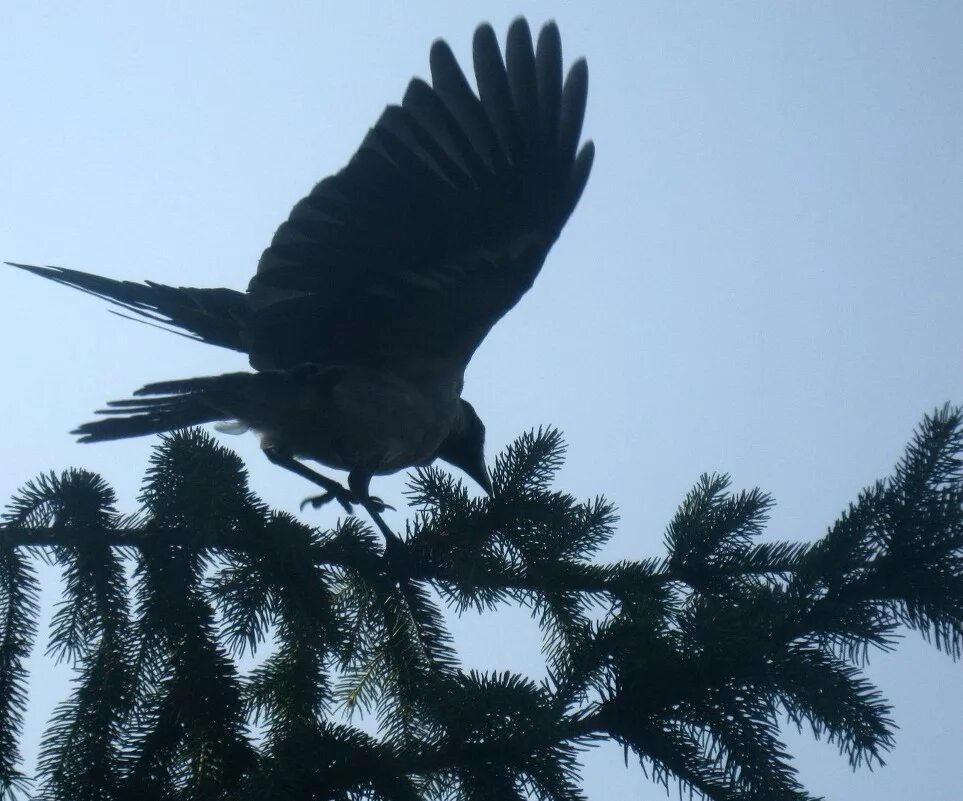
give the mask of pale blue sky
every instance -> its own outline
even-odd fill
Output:
[[[131,279],[243,288],[274,229],[316,180],[342,166],[385,104],[398,101],[411,74],[426,75],[429,43],[443,35],[465,65],[476,23],[489,19],[502,37],[510,19],[522,11],[536,29],[549,17],[558,20],[567,62],[586,55],[591,73],[586,132],[597,144],[596,165],[586,193],[530,295],[496,329],[472,361],[465,391],[487,422],[491,455],[524,430],[548,422],[565,430],[571,451],[559,485],[583,497],[604,491],[619,506],[623,522],[607,558],[658,555],[664,526],[684,493],[704,470],[730,471],[737,487],[761,486],[776,495],[772,535],[795,540],[818,537],[863,486],[888,473],[922,414],[945,401],[963,402],[963,232],[963,4],[948,2],[622,3],[185,3],[6,3],[0,13],[0,258],[66,266]],[[108,399],[123,397],[146,381],[241,369],[245,359],[118,319],[90,298],[8,269],[0,272],[0,333],[7,355],[0,415],[7,422],[0,471],[0,497],[41,471],[76,465],[102,472],[131,510],[150,446],[149,440],[81,447],[66,433]],[[911,636],[896,655],[877,658],[870,673],[895,705],[897,745],[885,769],[853,775],[832,747],[791,737],[808,789],[835,798],[956,798],[959,748],[963,738],[963,669]],[[454,625],[468,667],[540,671],[537,632],[523,614],[508,612]],[[665,797],[612,747],[587,757],[586,786],[591,800]],[[310,488],[264,461],[252,437],[224,438],[247,459],[254,488],[271,503],[292,511]],[[56,700],[39,671],[34,686],[31,737]],[[388,500],[400,498],[401,479],[381,479],[373,490]],[[324,526],[337,515],[332,507],[309,518]]]

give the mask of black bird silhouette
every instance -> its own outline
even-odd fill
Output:
[[[484,426],[472,406],[461,398],[465,366],[490,329],[529,289],[586,185],[595,151],[590,141],[578,150],[587,96],[587,65],[578,59],[563,82],[560,36],[554,22],[543,26],[535,48],[527,22],[519,17],[509,27],[504,62],[491,26],[482,24],[474,33],[473,56],[478,93],[474,94],[445,41],[435,41],[430,52],[431,85],[417,78],[410,82],[401,104],[387,107],[345,168],[320,182],[292,211],[264,252],[246,292],[121,281],[63,268],[13,265],[108,300],[133,314],[198,340],[247,353],[255,373],[235,373],[150,384],[137,391],[134,399],[108,403],[104,419],[84,424],[75,431],[85,443],[143,435],[214,421],[235,420],[259,433],[267,458],[325,488],[325,494],[307,500],[318,506],[333,497],[350,511],[352,502],[383,509],[384,503],[368,494],[370,477],[441,459],[461,468],[491,494],[492,487],[484,460]],[[348,490],[298,461],[306,458],[349,473]]]

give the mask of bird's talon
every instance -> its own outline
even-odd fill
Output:
[[[353,514],[353,506],[348,498],[339,493],[327,492],[320,495],[308,497],[303,500],[300,505],[301,512],[309,505],[314,509],[319,509],[328,503],[332,500],[337,500],[349,515]]]
[[[309,505],[314,509],[319,509],[333,500],[337,500],[349,516],[354,514],[354,505],[359,504],[368,506],[377,513],[381,513],[387,510],[396,511],[395,507],[386,503],[378,497],[372,496],[361,498],[346,492],[341,493],[328,491],[320,495],[305,498],[300,505],[301,512]]]
[[[368,496],[367,502],[376,512],[381,513],[387,510],[396,511],[395,507],[382,501],[379,497],[373,496]]]
[[[329,494],[325,493],[324,495],[306,497],[300,504],[300,511],[303,511],[309,504],[312,508],[317,509],[324,505],[331,499]]]

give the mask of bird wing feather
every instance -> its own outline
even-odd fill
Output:
[[[460,374],[489,330],[529,289],[585,186],[595,151],[589,141],[576,154],[585,109],[587,70],[583,59],[575,63],[563,84],[560,39],[554,22],[543,27],[535,48],[526,21],[518,19],[509,30],[504,62],[491,26],[481,25],[474,38],[475,95],[447,44],[438,40],[430,53],[431,85],[417,79],[410,82],[401,104],[387,108],[346,167],[322,181],[296,205],[263,254],[248,293],[255,298],[273,292],[272,300],[258,307],[252,316],[251,363],[258,369],[285,367],[304,362],[347,364],[403,369],[404,364],[433,362]]]

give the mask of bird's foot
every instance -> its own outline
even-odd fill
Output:
[[[370,496],[362,498],[342,488],[342,489],[329,491],[319,495],[305,498],[299,507],[303,511],[305,507],[309,505],[314,509],[318,509],[333,500],[337,500],[349,515],[354,514],[354,504],[367,506],[379,514],[387,509],[395,511],[394,507],[386,503],[376,496]]]
[[[333,500],[337,500],[349,515],[353,514],[352,497],[349,492],[333,492],[329,491],[316,496],[311,496],[304,499],[300,505],[301,512],[309,505],[314,509],[318,509]]]
[[[365,502],[373,510],[378,513],[384,512],[386,510],[396,511],[396,508],[386,503],[376,496],[369,496]]]

